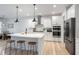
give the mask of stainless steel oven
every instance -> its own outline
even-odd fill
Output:
[[[53,26],[53,37],[61,37],[61,26]]]

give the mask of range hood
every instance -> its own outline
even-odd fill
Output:
[[[38,16],[37,18],[38,20],[36,25],[35,26],[35,31],[39,32],[43,32],[43,28],[44,28],[43,24],[41,24],[41,16]]]
[[[34,26],[37,27],[42,27],[44,25],[42,24],[41,23],[41,17],[43,16],[38,16],[37,18],[38,20],[36,25]]]
[[[41,17],[43,17],[39,15],[37,18],[38,20],[37,19],[37,24],[35,25],[44,25],[42,24],[41,23]]]
[[[38,16],[38,23],[36,24],[41,25],[41,16]]]

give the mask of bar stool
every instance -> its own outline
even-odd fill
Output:
[[[6,54],[6,49],[8,48],[8,44],[11,45],[9,46],[10,48],[9,54],[11,54],[12,48],[12,46],[15,48],[15,40],[9,40],[5,43],[8,43],[6,45],[5,52]],[[12,44],[13,44],[14,45],[12,45]]]
[[[23,49],[22,49],[24,45],[25,51],[26,49],[25,41],[21,40],[18,41],[17,42],[17,48],[18,46],[20,50],[21,48],[21,54],[23,54]],[[20,48],[19,46],[20,44]]]
[[[37,48],[36,44],[38,43],[35,42],[28,42],[28,49],[31,55],[32,52],[34,56],[36,53],[37,55]]]

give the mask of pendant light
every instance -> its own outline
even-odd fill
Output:
[[[15,22],[19,22],[18,19],[18,8],[20,7],[16,6],[16,10],[17,10],[16,14],[17,16]]]
[[[33,22],[36,22],[35,15],[35,5],[37,4],[33,4],[34,8],[34,17]]]

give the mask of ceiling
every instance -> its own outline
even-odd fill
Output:
[[[56,5],[57,6],[53,7],[55,5],[52,4],[37,4],[35,10],[36,8],[35,13],[36,15],[40,15],[44,16],[49,15],[57,15],[62,13],[65,9],[65,8],[69,6],[69,4],[56,4]],[[11,18],[16,18],[17,14],[16,16],[16,7],[17,5],[15,4],[0,4],[0,17]],[[17,6],[19,6],[19,11],[18,14],[19,12],[19,17],[23,17],[32,16],[34,15],[34,8],[32,4],[21,4]]]

